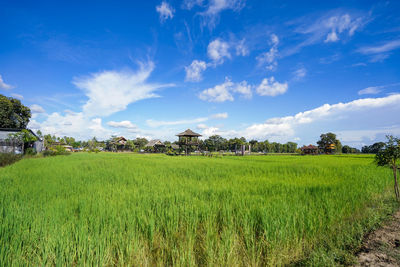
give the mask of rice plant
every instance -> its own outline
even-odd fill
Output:
[[[56,265],[179,266],[255,266],[297,264],[310,265],[334,265],[352,263],[352,254],[360,245],[363,235],[381,222],[396,206],[392,193],[390,169],[375,167],[372,156],[253,156],[240,157],[230,156],[216,158],[202,157],[171,157],[163,155],[149,155],[104,153],[94,154],[79,153],[48,158],[29,158],[0,169],[0,265]]]

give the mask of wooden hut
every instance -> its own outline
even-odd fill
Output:
[[[318,147],[310,144],[311,145],[301,147],[302,154],[309,155],[314,155],[318,154]]]
[[[193,130],[188,129],[187,130],[183,132],[176,135],[177,136],[179,137],[179,141],[178,142],[180,149],[182,149],[185,151],[185,155],[189,155],[193,148],[198,149],[199,145],[199,142],[198,137],[202,136],[201,135],[192,131]]]
[[[145,145],[145,149],[148,148],[152,149],[155,152],[160,152],[165,148],[165,144],[160,140],[158,139],[154,139],[156,140],[151,140]]]

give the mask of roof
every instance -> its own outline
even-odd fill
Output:
[[[310,144],[311,145],[301,147],[301,150],[308,149],[318,149],[318,147]]]
[[[114,137],[111,142],[112,143],[116,143],[122,141],[120,140],[127,141],[127,139],[121,136],[122,137]]]
[[[23,129],[15,128],[0,128],[0,139],[4,139],[8,138],[8,134],[13,133],[21,132]],[[30,132],[33,135],[40,141],[42,141],[42,139],[30,129],[25,129]]]
[[[160,141],[162,140],[157,139],[153,140],[151,140],[144,146],[147,147],[153,147],[157,145],[158,146],[164,146],[164,143]]]
[[[194,132],[190,129],[187,129],[187,130],[183,132],[176,135],[177,136],[201,136],[200,134]]]

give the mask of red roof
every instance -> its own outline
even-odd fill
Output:
[[[310,144],[311,145],[305,146],[304,145],[301,149],[301,150],[308,149],[318,149],[318,147]]]

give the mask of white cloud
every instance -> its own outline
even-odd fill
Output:
[[[303,67],[300,68],[293,72],[294,78],[296,80],[300,80],[306,76],[307,74],[307,70]]]
[[[233,101],[234,99],[231,93],[230,92],[234,84],[229,78],[225,78],[225,82],[223,84],[217,85],[215,87],[207,89],[203,91],[199,94],[199,98],[205,101],[212,102],[218,102]]]
[[[146,124],[151,127],[169,126],[187,124],[194,124],[207,121],[209,119],[206,117],[202,117],[204,118],[188,119],[172,121],[159,121],[150,119],[146,121]]]
[[[108,138],[112,133],[112,132],[104,128],[103,127],[101,118],[89,118],[85,116],[82,112],[76,113],[71,112],[64,115],[56,112],[47,116],[46,120],[40,123],[35,120],[31,120],[28,127],[36,130],[40,129],[43,133],[50,134],[58,136],[72,136],[77,139],[83,140],[95,137],[102,139]]]
[[[332,32],[328,34],[325,40],[325,42],[335,42],[339,40],[339,37],[338,37],[336,32],[334,31],[332,31]]]
[[[187,67],[185,67],[186,75],[186,76],[185,80],[188,81],[197,82],[202,80],[202,74],[207,68],[207,64],[203,61],[197,60],[193,60],[191,64]]]
[[[211,115],[210,118],[215,119],[227,119],[228,117],[228,113],[226,112],[222,113],[219,113]]]
[[[146,83],[147,80],[154,68],[154,64],[150,62],[145,65],[141,65],[141,67],[136,73],[129,70],[125,71],[105,71],[92,74],[88,77],[84,77],[76,78],[73,83],[79,88],[83,90],[89,99],[83,107],[84,114],[89,117],[100,116],[107,116],[119,111],[125,110],[129,104],[148,98],[160,97],[153,92],[163,87],[172,86],[171,84],[163,84],[165,85]]]
[[[237,93],[241,94],[245,98],[251,98],[252,94],[250,84],[249,86],[245,80],[239,83],[233,83],[227,76],[224,83],[215,86],[202,91],[199,95],[199,99],[210,102],[219,102],[232,101],[234,100],[233,93]]]
[[[206,10],[204,12],[198,13],[204,18],[203,25],[208,25],[209,29],[213,29],[216,25],[219,19],[219,15],[223,10],[227,10],[230,9],[235,11],[239,11],[243,8],[245,4],[245,0],[210,0]],[[195,2],[203,2],[201,1],[192,1],[192,3]]]
[[[307,36],[305,40],[297,45],[282,52],[283,56],[288,56],[298,52],[304,47],[323,42],[328,43],[333,42],[337,42],[345,37],[349,38],[353,36],[355,32],[360,30],[369,20],[369,18],[352,14],[334,11],[335,12],[330,12],[312,21],[308,18],[302,18],[301,24],[294,30],[297,32]],[[299,20],[291,24],[298,25]]]
[[[168,18],[172,19],[174,15],[175,10],[166,2],[164,1],[158,6],[156,6],[156,11],[159,13],[160,17],[160,21],[163,22],[167,20]]]
[[[243,39],[239,41],[236,45],[236,55],[241,56],[245,56],[249,55],[249,50],[245,43],[245,39]]]
[[[357,50],[357,52],[364,54],[379,54],[389,52],[396,49],[400,48],[400,40],[393,40],[377,46],[368,46],[362,47]]]
[[[229,52],[229,47],[230,47],[228,43],[218,39],[215,40],[209,43],[207,50],[208,57],[215,63],[213,64],[222,64],[226,58],[230,59],[231,58],[231,54]]]
[[[235,84],[235,86],[233,88],[233,92],[236,92],[241,94],[244,98],[248,99],[252,98],[252,89],[251,91],[252,86],[247,83],[247,81],[242,81],[242,82]]]
[[[35,104],[34,104],[30,106],[30,109],[32,113],[45,113],[45,112],[44,108],[39,105]]]
[[[286,93],[287,89],[288,91],[288,86],[287,82],[283,83],[276,82],[274,77],[269,77],[271,78],[264,78],[260,85],[256,88],[256,91],[259,95],[264,96],[275,96]]]
[[[359,96],[360,95],[371,94],[377,94],[383,91],[381,90],[388,87],[396,86],[400,85],[400,83],[393,83],[395,84],[391,84],[379,86],[374,86],[368,87],[358,91]]]
[[[188,9],[189,10],[193,8],[194,6],[199,5],[197,6],[202,6],[203,4],[203,0],[184,0],[182,6],[184,9]]]
[[[277,61],[276,60],[278,55],[278,51],[277,47],[279,43],[279,39],[276,34],[271,34],[270,39],[271,48],[267,52],[263,53],[256,57],[259,66],[266,66],[267,70],[272,70],[276,69],[277,65]]]
[[[205,124],[199,124],[195,127],[198,129],[206,129],[209,127]]]
[[[131,122],[127,120],[118,122],[114,121],[111,121],[107,122],[107,125],[111,126],[109,127],[118,128],[135,129],[137,128],[137,125],[136,125]]]
[[[161,88],[173,85],[169,84],[160,85],[148,83],[147,80],[154,67],[153,62],[146,64],[142,64],[140,69],[135,72],[130,70],[122,71],[105,71],[92,74],[87,77],[76,78],[73,83],[79,88],[83,90],[88,98],[86,102],[82,107],[82,112],[65,111],[63,115],[57,112],[53,113],[49,115],[45,114],[46,118],[41,123],[35,120],[31,120],[30,127],[41,130],[42,132],[61,136],[68,135],[83,140],[95,136],[102,139],[107,138],[114,132],[103,127],[101,117],[110,115],[116,112],[124,110],[130,104],[140,100],[158,96],[153,92]],[[113,127],[126,128],[128,132],[137,131],[133,124],[124,121],[120,122],[109,122],[109,126]]]
[[[8,90],[13,88],[14,87],[10,85],[5,83],[1,75],[0,76],[0,89],[3,89]]]
[[[389,115],[393,113],[393,109],[399,109],[400,99],[400,94],[394,94],[389,96],[380,98],[370,98],[360,99],[345,103],[330,104],[326,104],[311,110],[300,112],[292,116],[280,117],[268,119],[265,123],[253,124],[240,133],[247,138],[254,138],[259,139],[268,138],[272,138],[276,140],[289,140],[294,137],[302,134],[307,136],[312,134],[316,139],[322,131],[332,131],[340,129],[349,131],[351,127],[376,127],[380,124],[391,123],[398,123],[398,120],[388,116],[385,119],[379,114],[375,117],[366,114],[377,113],[383,113]],[[347,130],[342,128],[347,126]],[[386,130],[386,133],[391,132]],[[383,129],[381,132],[385,132]]]
[[[369,94],[377,94],[381,92],[382,91],[381,89],[385,87],[383,86],[374,86],[372,87],[368,87],[364,89],[358,91],[359,96],[360,95]]]
[[[24,97],[20,94],[15,93],[11,93],[11,96],[18,99],[23,100]]]

